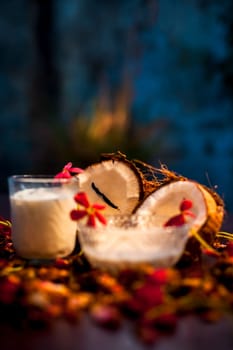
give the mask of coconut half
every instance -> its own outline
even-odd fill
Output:
[[[157,219],[158,226],[163,226],[170,218],[179,214],[180,212],[180,204],[185,199],[192,201],[192,206],[191,210],[195,217],[190,216],[187,220],[190,224],[191,227],[202,234],[208,243],[212,243],[216,233],[218,232],[223,220],[223,206],[218,203],[213,195],[203,186],[196,182],[187,180],[181,180],[179,181],[175,181],[168,184],[164,185],[147,196],[145,200],[138,206],[136,213],[142,215],[148,214],[155,215]]]
[[[85,191],[91,203],[96,203],[96,202],[104,204],[106,208],[104,212],[105,215],[124,214],[128,214],[132,213],[142,198],[143,192],[142,180],[140,174],[134,166],[129,162],[125,160],[109,159],[88,166],[83,172],[76,176],[79,183],[79,191]]]

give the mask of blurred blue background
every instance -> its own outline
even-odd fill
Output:
[[[161,163],[166,164],[170,169],[215,188],[225,200],[227,210],[233,211],[233,20],[233,3],[229,0],[112,0],[8,0],[0,3],[0,128],[1,132],[0,149],[0,192],[7,192],[7,176],[18,173],[56,173],[70,160],[77,166],[83,167],[98,159],[102,152],[113,152],[120,150],[132,158],[138,158],[157,166]]]

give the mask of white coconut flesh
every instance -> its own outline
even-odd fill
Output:
[[[180,214],[180,204],[185,199],[191,200],[193,204],[192,208],[188,209],[194,214],[195,217],[187,216],[187,222],[194,228],[198,229],[204,225],[207,219],[210,210],[214,212],[216,209],[216,203],[212,196],[202,187],[198,184],[192,181],[176,181],[164,186],[150,194],[137,209],[136,213],[142,215],[155,215],[157,218],[156,223],[157,221],[158,226],[162,226],[173,216]]]
[[[141,193],[141,188],[140,179],[138,175],[126,162],[118,160],[107,160],[89,166],[81,173],[77,176],[79,183],[79,191],[85,191],[91,203],[99,203],[104,204],[106,208],[103,213],[106,215],[119,214],[131,214],[138,204]]]

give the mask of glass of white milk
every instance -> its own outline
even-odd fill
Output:
[[[52,176],[26,175],[14,175],[8,178],[10,201],[12,232],[12,241],[17,254],[22,257],[28,259],[54,259],[60,257],[65,257],[72,253],[74,249],[76,241],[76,222],[72,221],[70,217],[70,212],[76,205],[73,197],[78,190],[77,182],[74,178],[68,179],[57,179]]]

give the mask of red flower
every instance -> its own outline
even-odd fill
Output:
[[[95,203],[91,205],[89,201],[85,192],[80,192],[75,195],[74,199],[78,205],[77,209],[72,210],[70,214],[71,215],[71,219],[76,221],[81,219],[87,216],[87,226],[96,227],[96,219],[103,224],[106,225],[107,222],[105,218],[99,211],[100,210],[106,209],[105,205]],[[81,210],[80,208],[81,205]]]
[[[158,285],[154,284],[149,282],[147,282],[143,285],[137,288],[130,299],[126,301],[125,306],[127,311],[133,312],[133,314],[140,315],[142,316],[144,314],[148,311],[164,303],[164,297],[165,297],[163,289]]]
[[[169,278],[169,274],[167,269],[163,268],[154,269],[152,273],[148,275],[147,280],[148,282],[153,284],[162,285],[166,284]]]
[[[233,257],[233,241],[229,241],[231,242],[228,242],[226,249],[226,251],[229,257]]]
[[[164,294],[163,290],[159,286],[148,283],[144,285],[136,290],[135,295],[138,301],[141,303],[142,309],[146,311],[156,306],[161,305],[164,301]]]
[[[185,199],[181,202],[179,209],[180,209],[180,213],[172,217],[166,222],[165,221],[164,227],[173,226],[180,226],[184,225],[187,221],[187,216],[194,217],[195,217],[195,214],[188,210],[192,208],[193,204],[191,200]]]
[[[63,167],[62,171],[58,173],[55,177],[56,178],[71,178],[72,176],[71,172],[72,173],[74,173],[78,174],[84,171],[80,168],[74,167],[72,167],[72,163],[70,162],[68,163]]]
[[[0,302],[5,304],[9,304],[13,302],[16,296],[16,294],[19,289],[20,285],[20,281],[17,277],[13,276],[11,276],[1,279],[0,284]]]

